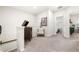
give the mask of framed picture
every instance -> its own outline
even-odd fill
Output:
[[[41,20],[41,26],[47,26],[47,17],[42,17]]]

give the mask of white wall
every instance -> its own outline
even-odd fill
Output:
[[[43,12],[37,15],[37,25],[39,29],[40,25],[42,16],[43,17],[47,17],[47,26],[43,28],[45,28],[45,35],[47,36],[51,36],[55,34],[55,21],[53,12],[49,9],[49,10]]]
[[[71,14],[79,14],[79,6],[72,6],[68,8],[68,13]]]
[[[15,9],[8,7],[0,7],[1,11],[0,12],[2,12],[1,15],[2,19],[0,19],[0,24],[2,24],[2,31],[3,29],[2,34],[2,41],[4,41],[16,39],[16,28],[17,26],[21,26],[24,20],[28,20],[29,22],[28,26],[34,27],[33,26],[35,17],[31,14],[29,14],[25,12]]]
[[[79,18],[79,6],[73,6],[75,7],[70,7],[68,10],[70,17],[71,18],[73,23],[76,24],[77,24],[77,22]]]
[[[48,33],[49,31],[48,35],[51,36],[56,34],[55,31],[55,21],[54,14],[49,8],[48,12],[49,16],[48,14]]]

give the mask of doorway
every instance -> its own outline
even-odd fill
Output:
[[[56,21],[57,29],[56,33],[59,34],[63,35],[63,25],[64,17],[62,16],[58,16],[60,17],[56,17]]]

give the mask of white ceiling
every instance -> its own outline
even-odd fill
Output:
[[[29,13],[36,14],[37,14],[46,10],[50,8],[52,11],[55,11],[59,8],[55,6],[12,6],[10,7],[15,8]]]

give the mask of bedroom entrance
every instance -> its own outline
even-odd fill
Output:
[[[56,33],[59,34],[63,35],[63,25],[64,17],[62,16],[58,16],[60,17],[56,17],[56,19],[57,31]]]

